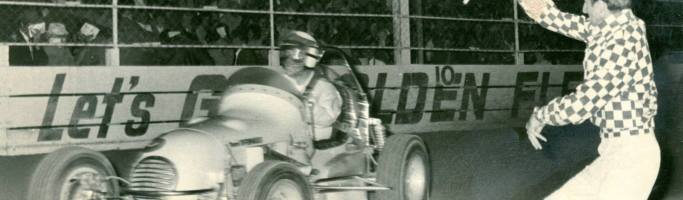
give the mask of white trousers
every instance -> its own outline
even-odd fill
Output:
[[[599,157],[572,178],[561,187],[546,198],[552,200],[646,200],[648,197],[655,182],[659,169],[660,163],[660,149],[654,134],[629,135],[622,135],[621,137],[603,138],[598,148]]]

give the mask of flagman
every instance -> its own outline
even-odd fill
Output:
[[[559,126],[569,124],[578,124],[588,120],[600,127],[601,142],[598,148],[599,157],[548,197],[546,199],[617,199],[621,200],[632,199],[644,200],[648,198],[658,173],[660,162],[660,149],[654,134],[654,118],[657,111],[657,96],[644,22],[633,14],[631,7],[631,0],[584,0],[583,11],[588,17],[561,12],[551,0],[520,0],[521,5],[527,14],[544,28],[583,42],[587,44],[583,63],[584,71],[584,81],[576,87],[576,91],[567,95],[553,99],[547,105],[535,108],[526,126],[529,139],[535,149],[541,149],[540,140],[547,141],[540,133],[545,125]]]

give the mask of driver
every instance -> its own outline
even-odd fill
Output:
[[[285,34],[281,39],[279,43],[280,51],[280,63],[284,70],[286,75],[303,94],[308,100],[313,102],[313,113],[312,113],[315,130],[314,136],[316,140],[330,139],[332,132],[332,124],[335,122],[341,111],[342,100],[339,93],[329,80],[325,78],[320,68],[316,67],[324,52],[320,48],[319,44],[310,34],[300,31],[292,31]]]

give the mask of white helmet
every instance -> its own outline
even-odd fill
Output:
[[[279,43],[280,51],[281,51],[280,56],[282,58],[289,57],[295,60],[303,60],[304,66],[308,68],[314,68],[322,57],[324,52],[320,47],[317,41],[309,34],[305,32],[299,31],[290,31],[284,35]]]

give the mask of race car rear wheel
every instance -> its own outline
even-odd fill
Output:
[[[118,183],[114,180],[107,179],[107,177],[115,175],[112,165],[105,156],[100,153],[81,147],[66,147],[50,154],[43,158],[34,172],[28,190],[27,199],[36,200],[76,200],[105,199],[118,196]]]
[[[292,164],[280,161],[265,161],[252,168],[240,186],[238,192],[238,199],[243,200],[313,200],[313,190],[311,184],[303,174]]]
[[[415,135],[401,134],[397,134],[388,138],[385,144],[385,147],[380,154],[377,172],[377,182],[391,188],[391,190],[383,191],[378,191],[370,197],[376,200],[429,200],[431,176],[428,152],[421,138]]]

